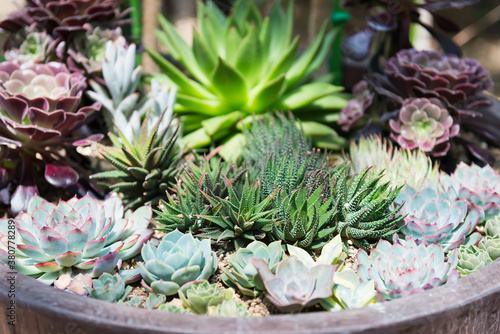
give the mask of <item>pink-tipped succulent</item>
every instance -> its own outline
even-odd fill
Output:
[[[403,219],[404,225],[400,232],[405,235],[426,244],[436,243],[442,246],[444,251],[448,251],[456,248],[463,244],[476,244],[481,240],[481,236],[478,232],[474,232],[483,211],[478,207],[473,205],[468,208],[467,202],[463,200],[457,200],[450,198],[447,192],[438,191],[431,187],[418,191],[408,186],[396,197],[396,203],[404,203],[400,213],[406,217]]]
[[[369,88],[367,81],[361,81],[353,87],[353,92],[354,98],[349,101],[347,107],[341,111],[339,119],[338,124],[342,126],[342,131],[348,131],[355,126],[359,126],[360,121],[367,113],[369,108],[372,104],[374,96],[373,91]]]
[[[484,210],[484,216],[479,223],[483,223],[490,219],[494,218],[500,214],[500,174],[489,165],[482,167],[474,164],[468,165],[462,162],[457,167],[454,173],[450,175],[443,173],[440,176],[440,182],[453,198],[457,198],[464,199],[471,203],[480,207]]]
[[[397,120],[390,119],[389,123],[391,130],[391,136],[402,148],[411,150],[417,148],[425,152],[430,152],[434,156],[445,156],[451,145],[449,140],[458,134],[460,129],[459,125],[454,123],[453,119],[447,110],[439,100],[433,98],[429,99],[423,98],[409,98],[404,101]]]
[[[435,244],[425,245],[424,243],[418,244],[411,238],[405,241],[395,238],[394,245],[385,240],[380,240],[376,247],[370,250],[370,256],[363,250],[358,250],[358,274],[363,282],[373,280],[377,290],[385,300],[389,300],[421,292],[455,280],[459,278],[459,274],[455,269],[457,265],[458,258],[456,250],[448,254],[448,260],[445,260],[445,254],[440,245]]]
[[[57,187],[65,187],[75,184],[78,179],[78,173],[67,163],[58,150],[57,145],[71,144],[75,146],[89,144],[87,140],[79,140],[71,137],[73,132],[88,122],[96,111],[100,108],[100,104],[79,108],[82,92],[86,88],[85,77],[78,73],[71,73],[63,63],[51,62],[45,64],[29,63],[20,64],[12,61],[0,62],[0,145],[8,145],[9,149],[17,152],[21,165],[17,174],[17,180],[12,181],[18,185],[11,199],[11,211],[15,213],[25,209],[27,201],[38,192],[34,176],[42,172],[50,185]],[[37,153],[42,160],[36,158]]]
[[[136,210],[133,214],[123,217],[123,205],[117,197],[112,197],[100,204],[88,196],[78,199],[74,198],[68,201],[60,201],[57,206],[37,196],[32,199],[29,203],[27,212],[20,213],[15,219],[16,255],[15,266],[17,271],[34,278],[38,278],[45,283],[51,284],[65,271],[71,269],[97,277],[106,272],[112,272],[120,259],[128,259],[140,253],[142,245],[149,239],[153,232],[147,228],[152,215],[152,209],[148,207],[142,207]],[[6,219],[0,219],[0,261],[7,263],[9,244],[12,228]]]

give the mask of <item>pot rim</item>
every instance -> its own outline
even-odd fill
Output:
[[[452,319],[463,313],[465,308],[477,308],[476,312],[490,312],[491,310],[480,310],[490,301],[500,298],[500,258],[481,269],[456,281],[424,292],[387,302],[379,303],[358,309],[335,312],[314,312],[289,315],[289,314],[255,318],[224,318],[170,313],[153,310],[135,308],[79,296],[46,285],[22,274],[14,272],[16,293],[15,302],[18,310],[26,310],[38,316],[59,321],[66,321],[66,327],[76,326],[83,330],[77,333],[85,333],[85,324],[97,324],[99,328],[118,329],[117,334],[132,330],[145,334],[152,333],[291,333],[387,333],[425,325],[446,318]],[[14,274],[4,265],[0,265],[0,272],[4,278],[0,282],[0,304],[7,305],[12,298],[8,297],[10,283],[7,278]]]

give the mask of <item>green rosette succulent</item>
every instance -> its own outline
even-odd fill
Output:
[[[275,273],[277,264],[282,261],[285,256],[280,240],[273,242],[268,245],[259,241],[254,241],[244,248],[239,248],[235,253],[228,255],[228,261],[229,269],[223,268],[224,273],[221,276],[222,281],[228,286],[240,291],[244,296],[258,297],[265,288],[258,274],[257,270],[250,261],[251,258],[256,258],[263,259],[267,264],[272,273]]]
[[[169,303],[165,303],[167,304],[163,304],[158,307],[158,310],[167,312],[171,313],[188,314],[192,314],[190,310],[189,309],[185,309],[176,305],[171,304]]]
[[[358,274],[362,282],[373,280],[377,290],[385,300],[390,300],[421,292],[458,279],[459,274],[455,269],[457,265],[458,258],[456,250],[448,254],[448,260],[445,259],[445,254],[441,246],[436,244],[426,245],[422,243],[418,245],[412,238],[402,241],[395,237],[394,245],[385,240],[380,240],[375,248],[371,248],[369,256],[365,250],[358,250]]]
[[[228,301],[224,300],[221,304],[217,305],[214,310],[209,314],[212,316],[223,317],[238,318],[245,317],[249,317],[252,315],[248,312],[248,308],[246,304],[242,302],[238,302],[233,299]]]
[[[453,197],[466,200],[472,204],[479,205],[484,211],[484,217],[481,218],[480,224],[484,223],[488,220],[494,218],[500,214],[500,174],[493,169],[490,165],[480,167],[474,164],[468,165],[462,162],[457,167],[453,174],[449,175],[442,172],[440,176],[440,182],[444,188]]]
[[[481,249],[486,250],[488,254],[493,261],[499,258],[500,256],[500,236],[490,237],[491,236],[487,236],[483,238],[482,238],[478,246]]]
[[[395,203],[403,205],[399,213],[404,216],[401,233],[416,240],[421,241],[427,244],[435,243],[441,245],[445,251],[451,250],[463,244],[477,244],[482,237],[478,232],[474,232],[483,211],[476,205],[469,205],[465,200],[456,200],[450,197],[447,192],[439,191],[432,187],[428,187],[420,191],[416,190],[408,186],[396,198]]]
[[[395,186],[407,185],[418,190],[420,190],[432,184],[438,183],[439,170],[438,165],[433,163],[429,157],[420,150],[416,150],[412,151],[402,148],[395,147],[390,143],[378,136],[360,138],[359,143],[352,142],[349,151],[349,159],[351,163],[353,175],[360,173],[366,168],[371,167],[369,171],[369,176],[374,177],[382,173],[383,175],[380,182],[390,182]]]
[[[303,308],[312,306],[318,303],[323,299],[330,297],[332,295],[333,281],[335,266],[324,264],[309,267],[295,256],[290,256],[278,264],[274,275],[263,259],[251,259],[252,263],[259,273],[267,292],[267,297],[281,312],[300,312]]]
[[[153,310],[157,309],[166,302],[166,296],[161,294],[150,293],[145,302],[145,305],[147,309]]]
[[[123,203],[116,197],[112,197],[99,204],[88,195],[80,199],[73,198],[68,201],[61,201],[55,205],[37,196],[29,201],[27,212],[22,212],[14,219],[16,231],[16,270],[20,273],[38,279],[47,284],[51,284],[66,270],[70,269],[97,277],[106,272],[114,271],[120,259],[125,260],[138,255],[143,245],[151,236],[153,232],[147,228],[153,212],[150,207],[139,207],[132,215],[128,211],[124,217]],[[0,224],[0,261],[7,263],[8,259],[8,247],[9,243],[7,225],[7,219],[1,219]]]
[[[500,216],[498,216],[493,219],[488,220],[485,225],[485,233],[486,235],[491,237],[500,236]]]
[[[179,296],[181,299],[184,306],[192,312],[196,314],[208,314],[210,308],[219,305],[225,301],[230,301],[234,295],[234,291],[231,289],[219,289],[218,284],[210,284],[207,280],[202,282],[193,282],[185,284],[179,291]]]
[[[347,243],[349,239],[354,246],[369,251],[372,247],[372,245],[382,238],[389,238],[398,232],[397,224],[403,219],[403,216],[398,216],[399,206],[394,212],[391,209],[392,204],[399,193],[402,187],[392,188],[389,183],[380,184],[381,174],[373,178],[368,177],[368,168],[363,171],[359,175],[349,176],[350,170],[350,164],[344,163],[335,170],[334,175],[336,182],[334,187],[332,187],[331,196],[337,211],[334,222],[336,228],[335,232],[341,235],[347,249]]]
[[[164,73],[154,77],[179,88],[176,111],[183,116],[184,130],[192,133],[183,138],[190,147],[203,147],[214,141],[227,139],[231,136],[238,121],[253,114],[261,114],[273,110],[291,110],[301,119],[311,121],[312,135],[321,125],[316,121],[331,123],[338,121],[338,112],[348,103],[338,93],[343,89],[324,82],[307,82],[322,64],[339,30],[327,31],[326,22],[311,45],[297,59],[298,37],[292,40],[293,26],[293,3],[289,3],[286,13],[278,2],[267,17],[263,18],[253,1],[238,0],[234,5],[231,16],[226,17],[212,1],[198,6],[198,30],[193,33],[193,46],[189,47],[181,38],[171,23],[160,16],[161,30],[156,35],[160,43],[164,45],[170,54],[186,71],[179,70],[175,65],[153,50],[145,49]],[[327,127],[328,132],[319,134],[321,143],[332,148],[338,148],[335,131]],[[240,139],[233,136],[225,145],[238,150]]]
[[[458,248],[458,260],[457,269],[460,273],[461,277],[468,275],[492,262],[492,260],[489,255],[487,249],[480,248],[474,245],[463,245]]]
[[[110,302],[116,302],[120,300],[124,300],[131,291],[133,287],[129,286],[126,286],[124,281],[119,274],[112,275],[108,273],[104,273],[97,279],[93,279],[93,288],[87,288],[90,297],[101,300],[104,300]]]
[[[160,243],[155,247],[150,241],[144,246],[141,252],[142,258],[144,262],[139,263],[139,271],[143,279],[141,283],[148,291],[168,296],[176,294],[183,284],[197,280],[208,279],[217,270],[217,262],[215,252],[211,251],[210,240],[199,240],[193,237],[190,233],[184,234],[176,230],[164,236]]]

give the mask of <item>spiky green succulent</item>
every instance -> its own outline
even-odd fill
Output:
[[[113,192],[120,193],[127,208],[133,209],[145,204],[156,205],[162,197],[166,197],[165,193],[171,183],[173,183],[177,174],[177,167],[181,158],[177,145],[177,127],[165,142],[164,140],[168,127],[160,133],[158,132],[160,121],[153,128],[149,127],[149,113],[142,123],[139,137],[134,138],[134,142],[129,142],[120,131],[118,137],[110,133],[109,136],[113,144],[112,148],[98,144],[100,154],[117,169],[101,172],[91,176],[95,179],[116,179],[116,184],[106,184]]]
[[[349,269],[335,273],[334,280],[335,284],[334,284],[332,297],[326,298],[320,302],[321,306],[327,310],[334,311],[359,308],[373,304],[382,301],[382,299],[375,289],[375,284],[373,280],[361,282],[357,273]]]
[[[231,163],[213,159],[199,157],[194,161],[187,161],[184,165],[182,172],[178,175],[176,184],[172,187],[171,191],[167,192],[167,200],[160,200],[160,210],[154,212],[159,216],[155,219],[162,224],[161,231],[168,232],[177,229],[184,232],[189,231],[194,233],[206,226],[206,220],[202,216],[209,216],[214,214],[214,207],[204,194],[214,197],[227,198],[229,194],[228,187],[238,185],[245,177],[246,170],[238,167]]]
[[[139,263],[139,270],[143,279],[142,283],[148,291],[169,296],[177,293],[181,286],[189,282],[203,279],[207,279],[217,270],[217,262],[215,253],[211,250],[210,239],[200,240],[193,237],[190,233],[184,234],[176,230],[164,236],[160,243],[156,247],[149,241],[142,249],[141,254],[144,262]]]
[[[265,288],[256,269],[250,261],[251,258],[259,258],[264,260],[268,265],[272,273],[274,273],[277,265],[285,256],[280,240],[273,242],[268,245],[259,241],[254,241],[244,248],[239,248],[236,252],[228,256],[228,261],[229,269],[223,268],[224,273],[221,276],[222,281],[228,286],[240,291],[244,295],[256,298]]]
[[[194,147],[204,146],[215,140],[221,140],[229,137],[237,121],[252,114],[261,114],[271,110],[292,110],[300,117],[311,121],[334,122],[338,121],[338,111],[348,103],[336,93],[343,89],[323,82],[308,82],[311,76],[321,65],[338,30],[328,31],[325,23],[314,41],[297,60],[298,38],[292,40],[293,26],[293,3],[289,3],[286,13],[278,2],[274,7],[269,17],[263,18],[253,1],[237,0],[231,15],[227,18],[212,1],[198,6],[198,30],[193,33],[193,46],[189,47],[181,38],[171,23],[160,17],[162,31],[155,35],[176,61],[184,67],[186,74],[158,53],[148,49],[146,50],[164,73],[157,78],[179,87],[176,111],[184,116],[185,131],[193,133],[185,136],[185,142]],[[329,135],[322,138],[323,144],[329,144],[328,140],[336,137],[336,133],[330,128]]]
[[[224,301],[230,301],[234,295],[234,291],[231,289],[219,289],[218,284],[211,284],[205,280],[206,281],[188,283],[179,290],[179,295],[185,308],[196,314],[206,314],[209,312],[209,308],[219,305]]]
[[[202,233],[198,234],[200,237],[213,238],[216,242],[226,246],[233,242],[236,249],[254,240],[262,240],[270,233],[274,224],[273,214],[276,210],[271,205],[278,190],[267,196],[262,195],[261,186],[259,182],[251,183],[247,179],[242,187],[236,187],[230,186],[228,189],[228,198],[223,198],[204,194],[209,201],[213,208],[212,215],[200,215],[201,218],[206,219],[209,223]]]
[[[438,181],[439,170],[437,164],[433,164],[429,157],[426,154],[419,150],[412,151],[405,149],[394,147],[384,139],[378,136],[361,138],[358,143],[352,142],[349,151],[349,157],[352,167],[352,171],[354,174],[362,172],[365,168],[370,167],[369,175],[373,177],[383,172],[383,175],[380,182],[386,182],[390,181],[393,185],[407,185],[420,190],[431,184],[436,184]]]
[[[336,229],[335,222],[337,211],[332,198],[325,198],[326,194],[320,186],[314,192],[303,186],[294,191],[288,196],[278,196],[278,202],[280,203],[278,212],[276,213],[277,221],[273,228],[272,232],[273,238],[284,241],[285,243],[290,244],[313,251],[322,248],[331,238],[333,233]]]
[[[488,236],[494,237],[496,236],[500,236],[500,216],[497,216],[493,219],[491,219],[486,222],[485,227],[485,234]]]
[[[349,176],[351,167],[348,163],[344,163],[337,168],[334,174],[336,181],[335,186],[332,188],[331,195],[337,211],[334,224],[336,228],[335,232],[340,234],[346,245],[349,239],[356,247],[369,251],[374,243],[383,238],[388,238],[398,232],[397,223],[402,220],[405,216],[397,216],[400,207],[393,212],[390,207],[398,195],[402,187],[392,188],[389,182],[381,184],[380,180],[383,175],[380,174],[372,178],[368,176],[369,169],[367,168],[357,175]]]
[[[132,290],[131,286],[126,287],[125,283],[119,274],[112,275],[108,273],[104,273],[97,279],[93,279],[93,287],[87,289],[90,297],[101,300],[105,300],[109,302],[116,302],[119,300],[123,301]]]
[[[473,272],[478,270],[483,267],[492,262],[487,250],[474,245],[463,245],[458,248],[458,260],[457,269],[462,277],[472,273]]]

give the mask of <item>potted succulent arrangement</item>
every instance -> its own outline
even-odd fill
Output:
[[[145,50],[161,70],[147,77],[137,62],[137,47],[120,30],[131,22],[117,0],[28,0],[26,6],[0,22],[0,27],[7,35],[3,60],[0,64],[0,198],[4,206],[4,218],[0,220],[0,302],[6,314],[0,322],[1,333],[271,333],[373,333],[462,332],[495,333],[500,331],[500,175],[489,147],[499,146],[500,104],[488,92],[493,84],[490,74],[474,59],[459,57],[453,44],[430,27],[443,50],[417,51],[411,48],[408,26],[418,21],[417,11],[428,10],[440,21],[437,10],[468,5],[477,1],[400,1],[401,11],[393,12],[388,1],[346,1],[346,5],[380,6],[391,15],[369,17],[365,34],[381,45],[372,49],[352,51],[363,31],[344,39],[346,58],[372,58],[373,67],[348,95],[343,88],[315,76],[339,36],[340,25],[324,25],[311,44],[299,53],[298,37],[293,36],[294,3],[276,3],[266,17],[252,1],[237,0],[227,16],[212,1],[198,3],[198,20],[191,47],[183,40],[169,21],[161,16],[157,37],[170,54],[167,58],[151,49]],[[467,153],[476,160],[461,161]]]

